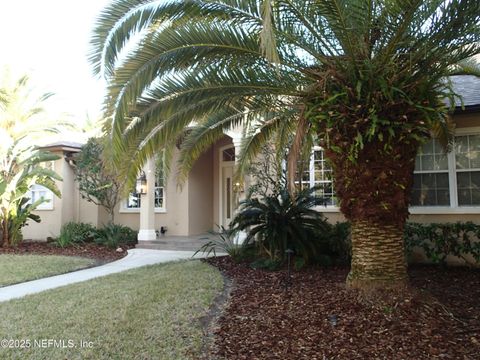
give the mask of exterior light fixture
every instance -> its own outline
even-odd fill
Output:
[[[233,191],[236,193],[243,193],[244,191],[244,187],[243,183],[239,182],[235,182],[233,185]]]
[[[328,318],[328,320],[332,326],[336,326],[338,322],[338,316],[336,315],[329,315]]]
[[[137,194],[144,195],[147,193],[147,182],[146,175],[144,171],[141,171],[140,176],[137,178],[136,183],[136,189],[135,189]]]

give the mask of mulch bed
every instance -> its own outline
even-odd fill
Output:
[[[117,252],[116,249],[111,249],[107,247],[98,245],[94,243],[87,243],[80,245],[62,248],[52,243],[40,242],[23,242],[16,247],[4,248],[0,248],[0,254],[28,254],[51,255],[73,256],[91,258],[96,260],[100,263],[105,263],[120,259],[127,255],[127,249],[135,247],[133,246],[122,246],[122,252]]]
[[[206,357],[210,359],[480,359],[480,271],[459,268],[445,269],[429,266],[417,266],[410,270],[412,288],[396,295],[392,301],[376,293],[375,298],[361,296],[358,292],[346,289],[344,284],[348,269],[343,268],[311,269],[293,273],[292,283],[287,292],[285,288],[286,271],[270,272],[252,269],[246,264],[235,264],[227,257],[207,260],[213,265],[219,268],[233,283],[230,297],[218,318],[211,326],[212,340]],[[337,320],[334,325],[333,315]]]

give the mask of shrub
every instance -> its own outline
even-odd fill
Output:
[[[115,248],[121,245],[134,244],[137,242],[137,232],[130,228],[129,227],[111,223],[109,223],[102,228],[97,230],[95,234],[95,243],[106,246],[111,248]]]
[[[68,222],[62,226],[59,237],[55,240],[56,246],[64,247],[91,241],[93,241],[96,232],[96,228],[92,224],[84,223]]]
[[[476,264],[480,263],[480,226],[470,222],[464,223],[446,223],[440,224],[436,223],[426,224],[414,223],[410,222],[405,225],[404,231],[405,249],[407,256],[411,255],[415,247],[417,247],[423,250],[428,260],[433,263],[445,265],[447,256],[452,255],[456,256],[464,260],[468,264],[472,264],[472,257]],[[337,262],[346,263],[350,262],[351,254],[350,225],[347,221],[333,225],[328,236],[329,249],[324,249],[323,253],[331,255]]]
[[[235,241],[236,233],[230,229],[226,229],[221,225],[218,232],[210,232],[215,237],[205,244],[199,249],[195,252],[194,257],[199,251],[208,256],[212,253],[215,257],[217,252],[222,252],[227,254],[232,257],[235,262],[241,261],[244,257],[244,253],[245,247],[243,244],[239,244]]]
[[[328,244],[328,250],[324,252],[324,253],[329,255],[336,263],[341,264],[349,264],[351,259],[351,241],[350,234],[351,228],[349,222],[338,222],[332,225],[328,234],[328,241],[324,242]]]
[[[293,199],[285,188],[281,190],[278,195],[271,195],[260,198],[248,198],[241,203],[237,214],[232,221],[231,227],[235,231],[247,231],[246,245],[254,241],[258,256],[281,261],[285,260],[285,250],[290,249],[295,251],[297,255],[304,258],[307,263],[318,254],[324,236],[320,236],[328,232],[329,226],[322,214],[314,210],[314,206],[323,205],[323,200],[314,196],[316,188],[311,188],[299,192]]]
[[[415,246],[423,249],[428,260],[434,263],[446,265],[446,259],[449,254],[460,258],[464,260],[466,264],[472,264],[472,259],[468,257],[471,256],[476,264],[480,264],[480,226],[470,222],[462,223],[447,223],[439,224],[435,223],[429,224],[407,223],[405,227],[404,236],[407,254],[411,253]]]

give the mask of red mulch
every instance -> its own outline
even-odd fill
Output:
[[[57,246],[53,243],[35,242],[23,242],[16,247],[4,248],[0,248],[0,254],[30,254],[53,255],[73,256],[84,257],[95,259],[100,263],[110,262],[124,257],[127,253],[127,249],[132,248],[132,246],[122,246],[123,252],[117,252],[116,249],[111,249],[107,247],[98,245],[94,243],[86,243],[81,245],[62,248]]]
[[[479,270],[459,269],[441,269],[434,267],[414,267],[411,271],[411,289],[400,294],[392,301],[376,297],[375,301],[361,297],[358,292],[346,289],[344,284],[348,269],[343,268],[311,269],[294,273],[291,286],[287,292],[285,288],[286,271],[272,272],[251,269],[245,264],[235,264],[227,257],[207,260],[213,265],[218,267],[233,283],[231,294],[223,312],[212,326],[213,342],[207,357],[211,359],[413,359],[480,359],[480,274]],[[337,324],[333,326],[329,318],[332,314],[338,317]]]

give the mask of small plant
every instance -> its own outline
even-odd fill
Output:
[[[60,234],[56,240],[55,238],[55,244],[60,247],[65,247],[84,243],[93,241],[96,233],[96,228],[91,224],[86,223],[68,222],[62,226]]]
[[[292,197],[286,189],[280,190],[278,194],[257,198],[248,198],[241,203],[239,210],[232,222],[232,228],[236,231],[247,231],[245,244],[253,243],[257,248],[257,256],[261,258],[267,257],[272,260],[285,261],[285,249],[293,249],[297,255],[304,258],[307,264],[320,252],[326,235],[329,231],[329,225],[321,213],[313,209],[316,205],[323,205],[323,199],[314,196],[316,187],[300,191],[296,196]]]
[[[226,253],[235,261],[237,262],[243,259],[244,253],[245,248],[243,244],[239,244],[236,240],[236,233],[230,229],[227,229],[220,225],[218,232],[211,232],[214,238],[205,244],[199,249],[195,252],[194,257],[199,251],[208,256],[212,253],[215,257],[217,252]]]
[[[129,245],[137,243],[137,233],[132,229],[126,226],[119,225],[117,224],[109,223],[102,228],[97,230],[95,236],[95,243],[106,246],[110,248],[115,248],[121,245]]]

